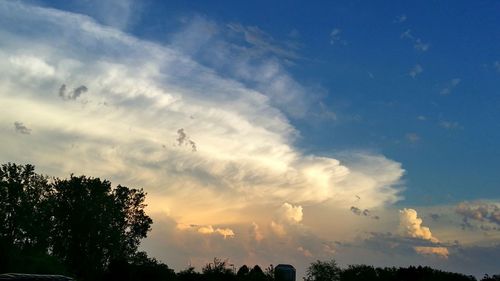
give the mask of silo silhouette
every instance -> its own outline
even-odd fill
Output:
[[[278,281],[295,281],[296,279],[296,272],[295,268],[291,265],[287,264],[279,264],[274,268],[274,272],[275,280]]]

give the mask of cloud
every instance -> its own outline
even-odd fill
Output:
[[[259,242],[263,240],[264,238],[264,236],[258,224],[254,222],[252,222],[252,231],[254,239]]]
[[[419,51],[423,51],[423,52],[428,50],[430,46],[430,44],[428,43],[424,43],[420,38],[416,38],[414,42],[414,48]]]
[[[409,40],[410,41],[413,43],[415,49],[419,51],[425,52],[426,51],[430,48],[430,44],[428,43],[424,43],[421,38],[415,37],[410,29],[405,30],[400,36],[400,38]]]
[[[274,234],[281,237],[284,237],[287,233],[285,229],[284,225],[283,225],[279,223],[274,222],[276,221],[271,221],[271,222],[270,226]]]
[[[461,80],[462,79],[456,78],[452,79],[447,83],[447,84],[440,92],[441,95],[447,95],[451,94],[453,89],[460,84]]]
[[[62,177],[73,173],[105,178],[124,185],[142,187],[148,192],[148,213],[155,214],[154,232],[144,245],[145,249],[173,264],[181,265],[195,255],[200,259],[210,256],[234,256],[243,261],[247,259],[262,264],[287,256],[298,264],[307,265],[309,260],[296,249],[301,246],[317,258],[326,253],[319,234],[353,229],[356,223],[345,218],[355,194],[362,194],[363,208],[371,210],[385,207],[401,199],[403,169],[400,163],[376,153],[341,151],[337,154],[309,153],[296,144],[300,133],[290,120],[308,114],[308,106],[317,102],[307,87],[296,81],[276,53],[255,55],[246,44],[241,44],[242,32],[232,32],[239,36],[235,41],[222,31],[228,31],[224,24],[213,24],[218,33],[201,44],[200,51],[182,50],[181,38],[163,45],[143,40],[101,24],[86,16],[28,5],[21,2],[0,1],[0,17],[5,24],[0,25],[0,102],[2,106],[0,128],[12,128],[12,121],[21,120],[37,131],[28,138],[20,138],[14,134],[5,134],[0,152],[4,161],[35,164],[41,173]],[[180,136],[184,147],[190,147],[191,133],[199,145],[196,153],[178,147]],[[339,218],[325,226],[313,225],[319,218],[330,220],[326,214],[340,214]],[[28,57],[44,66],[33,69],[14,58]],[[85,98],[86,103],[67,102],[58,96],[58,91],[79,100]],[[309,209],[326,208],[323,212],[308,222]],[[176,250],[159,252],[166,244]],[[193,34],[202,34],[202,29],[196,29]],[[168,213],[168,219],[157,214]],[[270,218],[269,213],[282,215]]]
[[[407,133],[405,136],[408,141],[412,143],[416,143],[416,142],[420,141],[420,136],[416,133]]]
[[[295,45],[282,46],[283,44],[277,41],[270,35],[256,26],[244,26],[238,23],[231,23],[226,25],[229,30],[233,32],[242,34],[246,42],[250,44],[261,52],[265,53],[269,53],[283,58],[290,59],[298,59],[299,56],[296,51]]]
[[[422,219],[418,218],[416,210],[412,209],[408,209],[404,209],[399,211],[400,215],[400,221],[399,230],[402,235],[408,237],[414,238],[418,238],[431,241],[432,242],[438,242],[438,239],[433,236],[429,228],[422,225]]]
[[[36,78],[49,78],[55,75],[55,68],[47,63],[43,58],[40,58],[33,55],[14,55],[9,57],[9,61],[13,68],[19,72],[23,76],[30,76]]]
[[[233,238],[235,235],[234,231],[232,229],[228,228],[218,228],[214,229],[212,225],[206,225],[208,226],[203,226],[199,228],[198,228],[197,232],[203,234],[209,235],[210,234],[218,234],[224,237],[224,239],[228,238]],[[189,228],[180,227],[179,229],[184,230],[189,229]]]
[[[213,71],[221,72],[223,76],[233,78],[244,84],[253,85],[255,89],[270,99],[270,103],[285,113],[296,118],[303,118],[311,113],[310,108],[319,97],[316,87],[302,85],[296,82],[286,70],[286,66],[293,65],[295,60],[301,59],[296,52],[296,48],[278,41],[257,27],[245,26],[236,23],[228,24],[218,24],[199,15],[186,21],[185,26],[178,32],[174,34],[171,46],[175,49],[211,67]]]
[[[414,248],[417,253],[424,255],[436,255],[443,258],[447,259],[449,255],[449,253],[448,248],[444,247],[438,247],[420,246],[415,246]]]
[[[60,97],[65,100],[75,100],[79,98],[82,94],[87,92],[88,90],[88,88],[86,86],[82,85],[76,88],[69,92],[67,92],[67,88],[65,84],[62,84],[58,92]]]
[[[392,22],[397,23],[402,23],[406,21],[407,20],[407,16],[405,14],[401,14],[401,15],[396,16],[395,20]]]
[[[447,121],[443,120],[439,122],[439,126],[445,129],[450,130],[463,129],[463,125],[462,127],[458,122]]]
[[[409,75],[414,79],[420,74],[423,72],[423,69],[421,65],[419,64],[417,64],[410,70]]]
[[[17,133],[26,134],[31,134],[31,129],[30,129],[27,127],[21,122],[16,121],[15,123],[14,121],[14,126],[15,130]]]
[[[294,206],[286,202],[280,207],[279,214],[280,212],[280,217],[284,220],[288,222],[294,223],[298,223],[302,221],[303,215],[303,209],[301,205]]]
[[[177,130],[177,142],[178,146],[181,146],[186,145],[190,146],[193,152],[195,152],[197,151],[197,147],[195,142],[189,138],[190,137],[186,134],[184,129],[182,128],[181,128]]]
[[[362,213],[361,209],[358,208],[354,206],[351,206],[350,208],[351,212],[355,214],[356,215],[361,215]]]
[[[500,208],[497,204],[482,202],[475,202],[471,203],[467,202],[460,202],[455,209],[456,213],[462,216],[463,223],[462,226],[464,228],[474,228],[470,222],[471,220],[476,222],[489,223],[496,226],[500,226]]]
[[[340,29],[336,28],[334,28],[330,33],[330,44],[333,45],[341,44],[342,45],[347,45],[347,41],[343,40],[340,35],[342,31]]]

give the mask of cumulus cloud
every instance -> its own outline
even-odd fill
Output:
[[[462,224],[462,228],[472,228],[471,220],[473,221],[492,224],[496,226],[500,226],[500,207],[495,204],[483,202],[476,202],[472,203],[468,202],[461,202],[455,209],[456,213],[462,216],[463,223]]]
[[[419,246],[415,246],[414,248],[417,253],[424,255],[436,255],[443,258],[448,258],[449,254],[448,248],[444,247],[439,247]]]
[[[303,217],[303,209],[301,205],[294,206],[286,202],[280,207],[279,214],[280,212],[280,217],[284,220],[288,222],[297,223],[301,222]]]
[[[14,121],[14,127],[16,132],[23,134],[28,134],[28,136],[31,132],[31,129],[30,129],[27,127],[21,122],[16,121],[15,123]]]
[[[422,225],[422,219],[418,218],[416,210],[412,209],[408,209],[404,209],[399,211],[400,215],[400,222],[399,229],[401,234],[407,237],[419,238],[433,242],[438,242],[438,239],[433,236],[429,228]]]
[[[233,230],[229,228],[218,228],[214,229],[212,225],[208,225],[206,226],[202,226],[197,229],[197,232],[203,234],[208,234],[206,235],[213,234],[218,234],[224,237],[224,239],[229,238],[227,237],[231,238],[235,236],[235,234]],[[181,227],[178,226],[179,229],[183,230],[190,229],[181,224]]]

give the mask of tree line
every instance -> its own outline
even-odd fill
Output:
[[[138,250],[140,240],[146,237],[151,228],[153,221],[144,211],[146,194],[143,189],[131,188],[120,185],[113,187],[109,181],[91,177],[70,175],[67,179],[53,178],[36,173],[34,165],[20,165],[8,163],[0,166],[0,273],[13,272],[66,275],[82,281],[103,280],[138,281],[142,280],[155,281],[166,280],[187,281],[213,281],[217,280],[240,281],[277,281],[272,265],[263,269],[257,265],[250,267],[243,265],[237,270],[225,260],[216,258],[197,271],[192,267],[176,272],[163,263]],[[312,262],[307,269],[304,281],[396,280],[400,281],[435,280],[474,281],[474,277],[461,274],[441,271],[426,267],[390,268],[377,268],[365,265],[351,265],[346,268],[341,268],[332,260]],[[481,281],[500,281],[500,275],[486,276]]]

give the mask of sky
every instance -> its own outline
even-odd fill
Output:
[[[65,178],[72,173],[109,179],[115,184],[144,188],[148,195],[147,213],[154,219],[153,229],[140,248],[178,271],[192,265],[199,269],[215,257],[226,259],[235,266],[289,263],[296,267],[300,276],[311,261],[335,259],[341,265],[364,263],[379,266],[427,265],[446,270],[477,275],[498,273],[500,254],[500,147],[500,32],[500,1],[316,1],[208,1],[100,0],[5,0],[0,2],[0,162],[33,163],[39,172]]]

